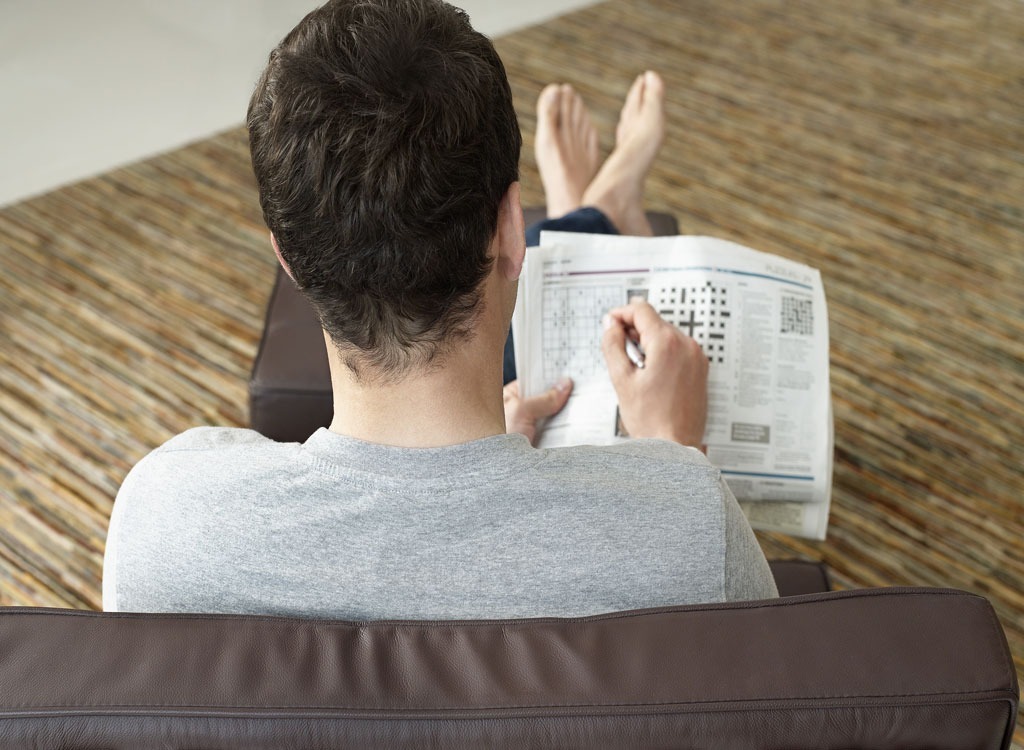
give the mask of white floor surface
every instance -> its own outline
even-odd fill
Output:
[[[0,207],[56,187],[203,138],[242,123],[250,92],[271,48],[310,10],[320,4],[315,0],[0,0]],[[594,3],[590,0],[467,0],[459,5],[468,11],[477,29],[494,37]]]

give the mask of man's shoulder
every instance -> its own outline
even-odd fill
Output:
[[[260,446],[265,448],[280,445],[251,429],[220,427],[195,427],[173,437],[153,451],[150,455],[190,451],[216,451],[235,448],[239,446]]]
[[[585,445],[550,450],[552,457],[568,462],[580,464],[593,463],[614,466],[631,466],[638,467],[648,466],[685,467],[697,471],[706,471],[717,473],[704,454],[697,450],[670,441],[651,439],[633,439],[614,444],[598,446]]]
[[[302,446],[297,443],[278,443],[250,429],[213,427],[196,427],[188,430],[172,438],[152,451],[136,464],[122,485],[122,492],[142,484],[161,482],[171,486],[182,486],[197,482],[209,482],[214,478],[218,484],[229,481],[236,476],[240,478],[276,468],[289,461]]]
[[[692,488],[698,487],[717,497],[720,473],[700,451],[664,440],[636,439],[605,446],[580,446],[551,449],[538,468],[561,475],[578,477],[580,481],[603,482],[625,480],[640,482],[645,486],[656,484],[678,487],[681,482]]]

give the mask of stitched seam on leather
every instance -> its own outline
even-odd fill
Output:
[[[899,587],[886,587],[877,589],[854,589],[746,602],[731,602],[708,605],[684,605],[646,609],[629,612],[600,614],[574,618],[516,618],[500,620],[384,620],[362,621],[307,618],[282,615],[257,615],[249,614],[102,612],[98,611],[35,607],[18,607],[4,608],[2,612],[8,616],[23,615],[57,614],[64,616],[104,617],[122,619],[223,621],[231,620],[286,623],[290,622],[355,627],[404,626],[437,629],[502,626],[528,627],[539,624],[582,623],[678,613],[747,610],[818,605],[841,599],[884,596],[929,596],[944,597],[953,596],[975,598],[987,602],[981,595],[954,589]]]
[[[1003,660],[1006,671],[1007,684],[1016,687],[1016,674],[1014,669],[1009,665],[1013,664],[1013,658],[1000,623],[994,609],[989,602],[985,599],[987,618],[993,631],[993,638],[995,643],[999,644],[997,648],[1003,656]]]
[[[270,311],[273,309],[277,299],[280,285],[282,281],[282,277],[280,273],[275,273],[275,279],[272,287],[271,296],[264,314],[263,328],[257,350],[257,354],[253,365],[252,372],[257,371],[263,358],[265,346],[269,333]]]
[[[818,703],[841,700],[876,700],[900,698],[928,698],[946,696],[989,695],[989,700],[977,701],[986,703],[995,701],[1012,700],[1012,691],[996,688],[976,691],[947,691],[928,693],[842,695],[787,697],[722,699],[703,701],[663,701],[620,703],[550,704],[534,704],[499,706],[474,706],[430,707],[414,706],[395,708],[378,708],[362,706],[226,706],[171,704],[77,704],[73,706],[21,706],[0,712],[0,718],[6,713],[19,710],[38,711],[69,711],[91,709],[154,709],[191,710],[203,712],[232,711],[358,711],[382,715],[406,712],[433,712],[437,713],[494,711],[499,712],[539,709],[579,710],[583,709],[681,707],[709,705],[795,703],[797,706],[779,706],[767,705],[753,710],[761,711],[791,709],[799,707],[822,708]],[[1005,697],[1000,697],[998,693],[1010,693]],[[920,705],[942,705],[942,701],[937,703]]]

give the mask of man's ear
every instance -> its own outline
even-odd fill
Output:
[[[503,197],[499,208],[498,225],[496,235],[496,242],[498,269],[507,280],[516,280],[521,273],[525,257],[525,229],[520,197],[520,185],[518,181],[511,184]]]
[[[285,260],[282,255],[275,236],[272,232],[270,235],[271,242],[277,258],[280,264],[290,279],[295,283],[297,283],[288,264]]]

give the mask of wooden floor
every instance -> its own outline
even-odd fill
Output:
[[[657,68],[667,80],[669,130],[662,156],[649,183],[650,207],[674,212],[685,233],[716,235],[821,268],[830,307],[836,450],[833,514],[828,540],[820,544],[762,534],[768,556],[825,559],[841,587],[905,584],[957,587],[989,596],[1007,632],[1019,673],[1024,665],[1024,288],[1024,14],[1018,0],[943,1],[613,0],[499,40],[527,137],[523,178],[527,202],[543,201],[531,153],[535,96],[549,80],[569,81],[585,94],[609,149],[619,104],[634,74]],[[243,131],[239,130],[0,211],[0,603],[98,608],[103,544],[112,500],[126,471],[149,450],[187,426],[246,424],[246,381],[274,268],[254,192]]]

